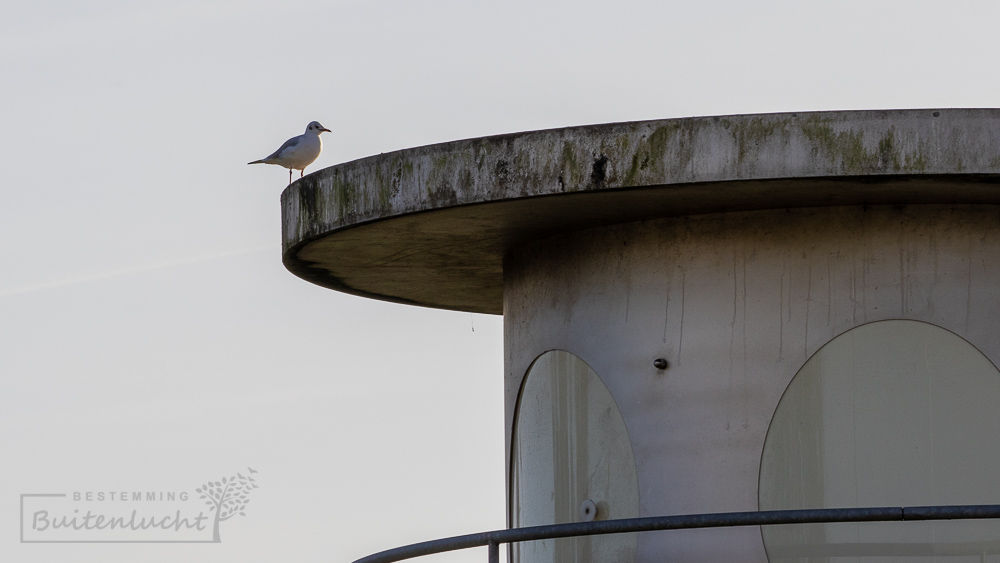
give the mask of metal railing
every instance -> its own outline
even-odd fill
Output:
[[[647,517],[548,525],[499,530],[433,540],[390,549],[359,559],[353,563],[390,563],[426,555],[476,547],[488,546],[488,563],[499,563],[499,545],[528,541],[580,536],[685,529],[790,524],[981,519],[1000,519],[1000,505],[947,505],[940,506],[848,508],[762,511]]]

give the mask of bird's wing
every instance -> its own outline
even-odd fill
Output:
[[[297,146],[302,140],[302,136],[297,136],[287,140],[283,145],[273,153],[264,160],[276,159],[281,157],[284,151],[291,149]]]

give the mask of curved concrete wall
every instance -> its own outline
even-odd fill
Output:
[[[531,362],[546,350],[561,349],[579,356],[597,372],[620,407],[637,461],[640,515],[757,510],[761,452],[772,415],[789,382],[810,356],[834,337],[861,324],[884,319],[910,319],[930,322],[964,337],[995,364],[1000,363],[1000,298],[1000,206],[927,206],[839,207],[718,214],[635,222],[555,236],[517,248],[504,263],[504,296],[508,453],[518,393]],[[759,528],[641,534],[638,561],[767,561]],[[670,362],[667,370],[656,370],[652,360],[662,357]]]

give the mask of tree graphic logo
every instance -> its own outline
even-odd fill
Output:
[[[219,481],[210,481],[195,490],[215,512],[213,532],[213,543],[221,543],[219,527],[221,522],[229,519],[238,514],[245,517],[245,508],[250,500],[248,496],[252,490],[258,488],[253,475],[256,471],[248,467],[249,477],[243,475],[239,473],[228,478],[224,477]]]

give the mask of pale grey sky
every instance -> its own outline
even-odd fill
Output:
[[[280,167],[249,166],[316,119],[329,128],[323,155],[307,172],[380,152],[463,138],[571,125],[685,116],[786,111],[935,107],[996,107],[1000,84],[995,27],[1000,4],[985,1],[703,2],[236,1],[6,0],[0,20],[0,189],[0,473],[0,560],[26,562],[343,562],[399,544],[505,526],[501,318],[387,304],[339,294],[308,284],[285,271],[280,262],[278,199],[288,174]],[[250,466],[260,471],[247,516],[224,522],[221,545],[19,544],[18,502],[22,493],[118,490],[186,490]],[[477,552],[436,558],[439,562],[485,559]]]

